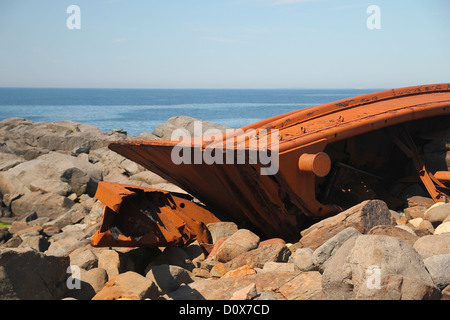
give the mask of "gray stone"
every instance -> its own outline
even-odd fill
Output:
[[[450,221],[446,221],[448,222],[444,222],[438,225],[435,230],[434,233],[436,235],[447,233],[450,233]]]
[[[160,138],[151,133],[146,132],[142,132],[133,139],[138,140],[159,140]]]
[[[19,236],[13,235],[12,237],[8,239],[5,243],[0,246],[3,248],[18,248],[23,241],[21,237]]]
[[[67,297],[71,297],[80,300],[89,300],[93,298],[105,285],[108,280],[108,276],[105,270],[101,268],[94,268],[89,270],[85,270],[81,269],[80,282],[79,288],[74,287],[74,288],[67,291]]]
[[[42,232],[45,236],[50,237],[59,233],[60,232],[61,232],[60,228],[56,226],[47,226],[49,227],[45,227]]]
[[[181,284],[185,284],[193,282],[191,273],[187,270],[178,266],[172,265],[163,264],[163,265],[154,266],[150,268],[146,275],[146,278],[156,283],[160,294],[160,296],[178,289]]]
[[[178,140],[178,135],[172,137],[172,133],[177,129],[182,129],[187,135],[188,133],[190,137],[201,136],[208,130],[216,130],[214,134],[221,133],[225,133],[227,129],[231,129],[225,126],[182,115],[172,117],[165,123],[159,125],[153,130],[152,134],[163,140],[172,140],[170,139]],[[212,134],[212,131],[208,132]]]
[[[362,234],[359,231],[352,227],[348,227],[337,234],[328,240],[314,251],[312,258],[313,264],[319,268],[322,272],[324,269],[324,265],[328,259],[330,259],[343,243],[352,237],[357,236]],[[309,271],[308,269],[304,271]]]
[[[249,251],[253,249],[257,248],[258,244],[260,240],[259,236],[250,231],[246,229],[240,229],[234,233],[224,241],[217,251],[215,255],[216,260],[220,262],[227,262],[235,258],[241,254]]]
[[[316,269],[316,267],[314,263],[313,253],[314,253],[312,249],[310,248],[298,248],[291,256],[294,261],[294,265],[296,270],[305,271],[311,271]]]
[[[8,171],[3,171],[5,172],[0,172],[0,193],[5,195],[6,194],[13,194],[22,195],[31,192],[28,187],[27,187],[13,174]]]
[[[5,171],[25,161],[23,158],[11,153],[8,153],[0,152],[0,171]]]
[[[29,227],[26,221],[15,221],[14,220],[8,229],[11,234],[14,234],[20,231],[28,228]]]
[[[192,243],[191,243],[183,248],[184,250],[188,255],[193,264],[197,267],[199,267],[201,263],[206,257],[205,251],[204,250],[197,240],[196,240]]]
[[[27,222],[27,223],[31,221],[35,220],[39,217],[38,216],[36,212],[32,212],[32,213],[26,215],[20,218],[22,219],[19,220],[23,221]]]
[[[47,256],[30,248],[18,248],[16,249],[0,249],[0,299],[45,300],[52,300],[62,298],[66,289],[67,268],[69,265],[69,258],[64,258]]]
[[[423,260],[426,267],[432,278],[434,283],[442,290],[448,285],[450,284],[450,253],[446,254],[434,255]]]
[[[67,190],[66,195],[73,191],[79,196],[84,193],[94,196],[98,182],[103,179],[101,170],[91,163],[69,155],[65,155],[57,152],[51,152],[32,160],[22,163],[7,171],[9,173],[15,175],[20,182],[29,188],[37,180],[42,179],[46,180],[41,183],[42,188],[52,191],[53,188],[48,181],[58,181],[63,182],[69,185],[72,190]],[[60,186],[56,186],[55,189],[62,193]]]
[[[48,242],[47,238],[41,235],[36,235],[34,236],[22,237],[22,243],[18,246],[21,247],[30,247],[34,249],[39,252],[43,252],[47,250],[49,246],[49,242]]]
[[[125,170],[127,175],[131,176],[136,174],[142,171],[144,169],[136,163],[128,159],[124,159],[120,164],[120,167]]]
[[[48,222],[43,225],[44,228],[51,226],[56,226],[60,229],[62,229],[67,226],[73,224],[77,223],[83,220],[88,213],[88,212],[82,205],[78,204],[74,204],[70,209],[60,213],[60,215],[54,219]]]
[[[39,191],[45,193],[54,193],[63,196],[67,196],[72,191],[71,186],[67,183],[60,180],[46,179],[42,178],[38,178],[32,182],[28,186],[31,191]]]
[[[361,233],[366,233],[375,226],[380,225],[392,225],[394,219],[392,219],[390,211],[387,206],[386,203],[380,200],[367,200],[348,209],[334,216],[326,218],[306,229],[301,232],[301,236],[300,242],[303,247],[308,247],[314,250],[338,233],[348,227],[353,227]]]
[[[440,204],[439,202],[439,205],[435,205],[428,209],[425,213],[424,218],[432,223],[440,223],[444,221],[450,214],[450,203]]]
[[[48,217],[39,217],[29,222],[26,223],[31,226],[41,226],[45,224],[50,221],[50,218]]]
[[[419,218],[423,218],[425,213],[427,209],[427,207],[421,206],[413,206],[415,207],[406,208],[404,209],[404,213],[407,218],[410,219]]]
[[[411,245],[412,245],[417,241],[418,237],[410,227],[402,225],[399,225],[395,226],[376,226],[370,230],[365,234],[372,235],[383,235],[387,236],[396,237],[402,240],[407,242]]]
[[[234,234],[238,229],[237,225],[235,223],[231,222],[217,222],[215,223],[211,223],[207,224],[207,227],[209,232],[211,236],[212,243],[216,243],[218,239],[223,238],[227,238]]]
[[[450,253],[450,233],[443,233],[436,235],[429,235],[421,237],[414,243],[413,247],[420,255],[424,259],[434,255],[441,254],[445,254]]]
[[[21,197],[23,195],[21,194],[12,194],[6,193],[8,194],[4,194],[3,197],[2,201],[3,203],[9,211],[12,202],[17,199]]]
[[[115,136],[109,136],[93,125],[86,124],[68,120],[63,121],[45,122],[36,122],[22,118],[7,118],[0,122],[0,142],[4,144],[4,148],[9,152],[21,156],[27,160],[31,160],[42,154],[48,153],[50,151],[58,151],[69,152],[89,141],[91,150],[106,146],[108,142],[114,140]]]
[[[293,263],[279,262],[269,261],[264,264],[263,268],[258,271],[259,272],[263,272],[284,271],[295,271],[295,267]]]
[[[205,260],[201,261],[201,268],[207,270],[207,271],[211,271],[212,268],[219,262],[213,258],[206,258]]]
[[[98,265],[98,258],[92,251],[85,247],[81,247],[81,248],[76,249],[72,252],[69,254],[70,260],[71,265],[75,265],[85,270],[89,270],[97,267]]]
[[[156,299],[158,296],[158,292],[156,284],[154,282],[150,281],[143,276],[133,271],[127,271],[116,276],[108,281],[105,285],[91,300],[116,300],[120,299],[133,300]]]
[[[101,252],[98,261],[98,267],[106,270],[109,279],[111,279],[123,272],[127,271],[127,265],[125,256],[115,250],[105,250]]]
[[[252,299],[255,300],[279,300],[274,295],[268,292],[260,292]]]
[[[287,299],[284,295],[280,293],[279,288],[296,278],[302,272],[298,271],[283,271],[279,272],[270,272],[258,274],[251,274],[247,275],[222,278],[215,280],[206,279],[197,281],[183,285],[178,289],[165,295],[163,298],[177,300],[227,300],[231,298],[234,292],[247,286],[254,283],[256,286],[257,292],[269,292],[278,299]],[[285,293],[292,292],[286,287],[284,291]]]
[[[440,291],[435,285],[421,258],[411,245],[397,238],[378,235],[362,235],[348,239],[336,252],[327,263],[323,273],[322,284],[326,299],[395,299],[417,300],[428,299],[440,299]]]
[[[417,196],[412,196],[407,199],[406,198],[407,204],[407,206],[410,207],[420,206],[428,208],[435,204],[434,200],[429,197]]]
[[[142,171],[130,176],[130,178],[129,179],[133,181],[138,181],[143,182],[149,185],[152,185],[162,183],[167,183],[167,180],[154,173],[150,171]]]
[[[325,296],[323,292],[322,285],[322,275],[317,271],[309,271],[307,272],[302,272],[279,288],[278,291],[288,300],[325,300]]]
[[[56,218],[70,209],[74,204],[74,202],[65,197],[56,194],[48,193],[43,194],[39,192],[31,192],[24,195],[18,199],[13,202],[11,206],[11,210],[15,216],[22,216],[28,214],[32,212],[36,212],[39,217],[48,217],[52,219]]]
[[[73,156],[77,156],[83,153],[88,154],[91,148],[91,144],[90,141],[86,141],[79,146],[75,147],[72,151],[71,155]]]
[[[257,294],[256,284],[254,283],[249,285],[234,292],[230,299],[231,300],[250,300],[256,296]]]
[[[250,265],[257,268],[263,268],[264,264],[271,261],[274,262],[287,262],[291,253],[291,252],[285,244],[277,243],[279,244],[271,244],[263,246],[259,248],[242,253],[231,260],[225,264],[225,268],[229,271],[241,267],[245,265]]]
[[[80,239],[77,237],[70,236],[72,237],[65,237],[57,241],[51,241],[48,249],[44,253],[49,256],[64,257],[68,256],[74,250],[91,242],[89,239]],[[56,235],[64,234],[60,233]]]

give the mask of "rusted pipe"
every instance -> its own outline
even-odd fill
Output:
[[[298,164],[300,171],[309,172],[313,173],[319,177],[325,177],[329,172],[331,168],[331,159],[327,154],[323,152],[318,153],[314,154],[305,153],[300,156]]]

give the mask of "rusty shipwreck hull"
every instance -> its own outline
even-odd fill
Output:
[[[297,241],[302,228],[313,219],[318,219],[335,214],[348,207],[367,199],[383,199],[392,210],[402,207],[397,195],[413,184],[420,185],[436,202],[443,201],[449,194],[448,184],[450,180],[447,166],[438,165],[430,166],[423,162],[423,146],[432,141],[441,141],[450,136],[450,84],[435,84],[402,88],[372,93],[287,113],[246,126],[236,131],[214,136],[177,141],[119,141],[110,143],[110,149],[152,171],[185,190],[203,203],[215,214],[247,223],[268,237],[282,237],[289,241]],[[261,174],[261,169],[268,166],[266,162],[250,160],[252,152],[265,138],[267,142],[267,150],[277,155],[277,171],[272,174]],[[192,162],[176,164],[173,160],[173,149],[181,145],[191,151]],[[214,154],[216,160],[222,156],[223,162],[206,163],[203,157],[200,163],[193,158],[195,153],[212,155],[211,149],[215,149]],[[243,149],[245,153],[245,163],[228,163],[225,158],[231,154],[237,155]]]

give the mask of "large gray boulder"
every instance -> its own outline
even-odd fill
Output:
[[[323,271],[325,263],[326,263],[340,247],[343,243],[352,237],[362,235],[359,231],[352,227],[348,227],[337,234],[328,240],[314,251],[312,257],[313,263],[318,269]]]
[[[50,151],[64,151],[70,154],[73,150],[82,146],[86,147],[88,144],[90,149],[94,149],[108,145],[108,141],[125,139],[127,137],[118,131],[116,131],[111,134],[101,132],[101,130],[95,126],[68,120],[64,121],[44,122],[40,123],[22,118],[8,118],[0,122],[0,143],[3,143],[2,150],[4,152],[13,153],[22,157],[27,160],[33,159]]]
[[[74,156],[62,154],[57,152],[51,152],[32,160],[20,164],[8,170],[7,173],[13,175],[24,185],[29,189],[38,189],[41,184],[43,191],[59,193],[66,188],[66,193],[73,192],[79,196],[84,193],[88,193],[90,196],[94,196],[97,185],[103,178],[101,169],[89,162]],[[47,181],[47,184],[41,183],[39,184],[35,183],[43,180]]]
[[[208,135],[207,129],[208,130],[214,129],[217,132],[225,133],[227,129],[232,129],[229,127],[225,126],[182,115],[172,117],[165,123],[158,125],[154,130],[152,134],[163,140],[172,140],[172,134],[174,130],[179,129],[183,129],[187,131],[183,131],[189,134],[189,137],[194,137],[201,136],[205,134]],[[177,137],[175,140],[179,139]],[[213,131],[209,131],[210,133]]]
[[[398,238],[380,235],[361,235],[349,239],[342,245],[326,264],[323,274],[322,284],[325,296],[329,299],[370,299],[393,300],[403,299],[407,300],[440,299],[440,291],[435,285],[420,256],[411,245]]]
[[[304,247],[308,247],[314,250],[318,248],[328,240],[346,228],[351,227],[364,234],[374,227],[380,225],[392,225],[394,222],[391,216],[391,213],[385,202],[378,200],[366,200],[336,215],[324,219],[306,229],[301,232],[300,244]]]
[[[440,289],[444,289],[446,286],[450,285],[450,254],[446,254],[434,255],[425,259],[424,260],[425,265],[431,276],[434,282]]]
[[[69,210],[74,206],[74,202],[68,198],[57,194],[52,193],[30,192],[13,201],[11,205],[11,212],[17,217],[21,217],[31,213],[36,212],[39,217],[47,217],[51,219],[55,219]]]
[[[67,268],[69,265],[69,257],[55,257],[47,256],[29,247],[27,248],[5,249],[0,249],[0,299],[45,300],[61,299],[66,291]]]
[[[423,260],[434,255],[442,254],[446,254],[450,253],[450,232],[446,233],[422,236],[414,243],[413,247],[419,254]]]

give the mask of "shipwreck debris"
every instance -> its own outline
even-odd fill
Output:
[[[151,247],[159,247],[181,245],[197,240],[205,243],[209,241],[209,237],[206,224],[220,221],[207,210],[186,198],[180,197],[166,191],[142,187],[104,182],[100,182],[97,189],[96,198],[105,204],[102,223],[99,230],[94,235],[91,242],[92,246],[109,246],[136,247],[140,246]]]
[[[450,153],[449,143],[439,150],[437,160],[427,161],[426,146],[437,141],[450,141],[450,84],[433,84],[381,91],[295,111],[257,122],[234,131],[207,138],[198,137],[183,141],[183,147],[194,153],[214,152],[215,159],[244,151],[246,163],[231,164],[225,161],[175,164],[171,158],[173,148],[180,145],[180,141],[116,141],[109,144],[110,149],[154,172],[183,189],[206,205],[212,212],[193,209],[191,205],[181,210],[179,200],[167,193],[156,191],[140,191],[135,187],[127,187],[124,195],[117,191],[118,186],[101,183],[97,192],[101,201],[110,201],[101,232],[108,235],[101,239],[94,237],[97,245],[129,242],[138,246],[145,242],[171,245],[190,240],[194,231],[180,232],[180,228],[166,229],[172,222],[161,227],[157,221],[169,216],[175,221],[179,213],[186,223],[184,230],[191,230],[190,219],[203,222],[216,219],[211,212],[225,214],[235,220],[248,222],[267,237],[281,237],[288,241],[297,241],[300,233],[310,220],[330,216],[365,200],[378,199],[385,201],[391,210],[402,208],[401,194],[413,184],[420,185],[435,202],[445,201],[450,196],[449,181]],[[267,150],[277,155],[278,171],[265,175],[260,173],[267,163],[252,160],[252,153],[263,139],[268,139]],[[144,211],[137,214],[142,194],[160,195],[152,198],[164,214],[148,214]],[[123,218],[117,227],[124,233],[117,236],[118,242],[108,232],[109,222],[114,206],[119,207]],[[196,236],[203,237],[201,229]]]

